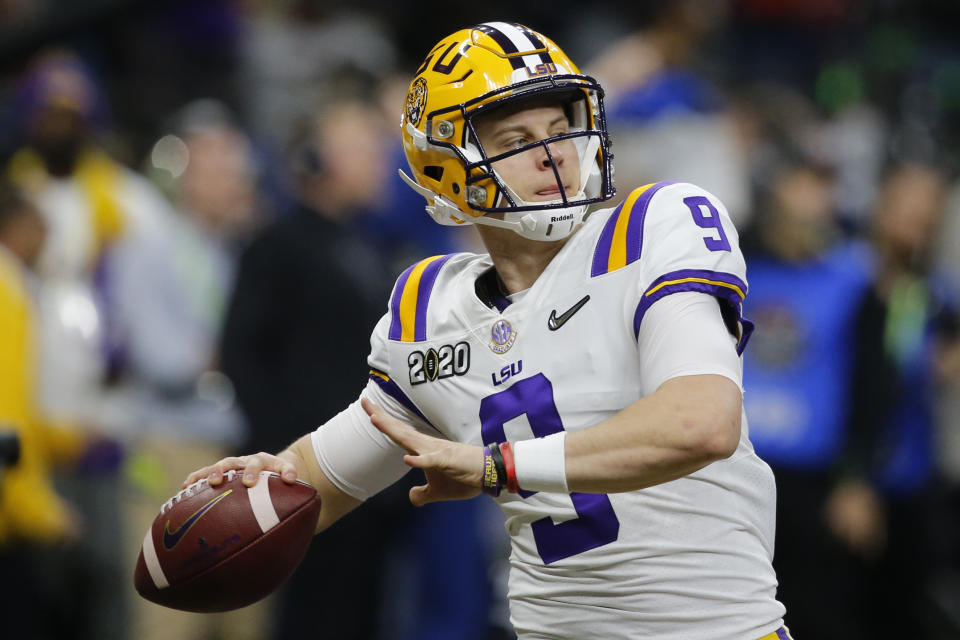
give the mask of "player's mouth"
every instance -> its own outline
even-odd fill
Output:
[[[536,191],[536,196],[541,199],[558,199],[561,192],[560,186],[555,183]],[[572,189],[568,187],[564,187],[564,190],[568,196],[572,195]]]

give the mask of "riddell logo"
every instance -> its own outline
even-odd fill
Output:
[[[551,223],[561,222],[571,220],[574,218],[574,214],[568,214],[561,216],[551,216]]]

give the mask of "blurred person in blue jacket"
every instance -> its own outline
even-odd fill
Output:
[[[383,136],[386,152],[376,160],[386,170],[382,196],[372,203],[366,213],[357,217],[353,222],[359,232],[372,243],[389,271],[400,272],[421,256],[476,250],[475,241],[449,227],[438,225],[427,216],[411,215],[422,207],[422,197],[404,184],[398,177],[398,170],[408,171],[408,164],[401,142],[393,138],[392,126],[396,115],[396,105],[404,103],[408,86],[406,75],[396,74],[379,82],[376,91],[378,105],[382,112]]]
[[[774,560],[780,583],[778,596],[788,609],[786,622],[796,637],[849,639],[861,637],[864,614],[856,598],[862,591],[863,572],[858,558],[843,545],[828,521],[827,505],[835,486],[837,466],[850,455],[847,434],[854,355],[856,313],[870,282],[869,258],[865,247],[843,241],[836,226],[830,195],[832,176],[829,169],[801,160],[788,160],[773,174],[766,203],[759,211],[753,237],[746,250],[750,273],[750,301],[744,312],[756,323],[752,350],[746,354],[744,367],[745,405],[752,440],[758,454],[773,467],[778,489],[776,546]],[[858,505],[875,513],[875,503]]]
[[[743,226],[749,219],[750,189],[748,169],[735,119],[722,91],[703,71],[703,45],[707,39],[725,24],[727,13],[726,3],[694,0],[654,0],[631,7],[630,18],[638,22],[640,27],[607,46],[589,66],[590,73],[596,76],[607,92],[607,115],[615,145],[617,180],[618,184],[641,184],[680,176],[716,194],[726,205],[733,220]]]
[[[112,405],[128,425],[130,455],[127,467],[131,490],[126,510],[129,531],[126,557],[132,570],[143,535],[162,503],[179,489],[179,478],[201,460],[229,454],[244,436],[244,422],[234,402],[233,387],[217,366],[217,347],[240,248],[255,221],[258,204],[256,160],[253,147],[224,104],[206,98],[184,106],[173,119],[171,131],[155,142],[147,169],[170,195],[174,211],[150,233],[131,234],[117,242],[108,252],[103,277],[111,335]],[[198,616],[167,610],[135,597],[131,636],[143,640],[172,637],[200,640],[215,635],[254,640],[260,637],[265,616],[257,607],[218,616]]]
[[[959,343],[955,295],[942,277],[932,269],[932,246],[940,227],[944,205],[945,175],[932,165],[903,159],[891,164],[878,191],[871,219],[870,238],[876,265],[872,287],[859,306],[856,325],[850,439],[860,456],[847,461],[853,468],[844,469],[844,476],[855,478],[842,483],[827,506],[837,534],[852,548],[867,553],[871,575],[867,596],[875,607],[871,638],[955,637],[960,628],[949,626],[949,616],[937,615],[929,592],[934,571],[941,568],[956,540],[943,539],[946,511],[939,488],[935,434],[936,383],[944,354]],[[857,507],[867,500],[880,506],[871,513]]]

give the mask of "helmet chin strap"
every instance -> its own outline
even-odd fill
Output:
[[[563,207],[518,212],[504,211],[502,220],[487,215],[476,219],[475,223],[509,228],[525,238],[542,241],[560,240],[570,235],[577,226],[582,222],[587,208],[586,205],[574,205]],[[564,203],[562,199],[530,202],[522,199],[498,173],[499,180],[512,201],[519,207],[532,207],[538,204],[553,205]],[[582,187],[576,195],[568,200],[582,200],[585,196]]]
[[[586,209],[586,205],[548,210],[517,212],[504,214],[504,219],[494,218],[490,214],[474,219],[473,223],[508,229],[527,239],[538,241],[552,241],[564,239],[569,236],[582,221]]]
[[[456,226],[472,222],[456,205],[437,193],[421,185],[405,173],[402,169],[397,169],[401,179],[417,193],[427,200],[426,212],[438,223],[447,226]]]

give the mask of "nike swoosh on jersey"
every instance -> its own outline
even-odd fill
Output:
[[[551,314],[548,320],[548,327],[551,331],[555,331],[561,327],[590,300],[590,296],[586,295],[565,312],[558,316],[556,310],[551,311]]]
[[[163,539],[164,548],[168,551],[172,550],[189,530],[202,517],[220,501],[227,497],[234,490],[230,489],[212,499],[193,514],[174,531],[170,531],[170,522],[168,519],[165,525]]]

